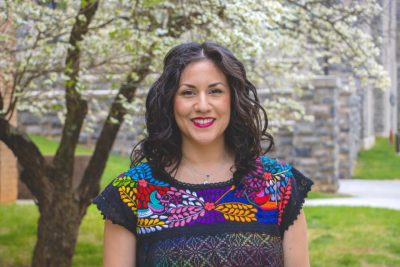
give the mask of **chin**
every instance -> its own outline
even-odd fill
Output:
[[[208,145],[213,143],[214,142],[216,141],[214,140],[194,140],[195,143],[203,145]]]
[[[214,143],[218,141],[219,139],[220,138],[208,137],[202,137],[204,138],[199,137],[195,138],[197,137],[193,138],[192,137],[192,142],[199,144],[206,145]]]

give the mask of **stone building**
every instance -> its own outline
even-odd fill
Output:
[[[382,16],[378,17],[372,27],[372,33],[373,35],[382,37],[382,43],[380,47],[381,55],[380,57],[381,63],[385,68],[389,74],[391,81],[391,86],[385,91],[375,89],[373,93],[374,106],[374,129],[375,135],[387,136],[390,134],[398,133],[399,126],[398,117],[398,99],[399,95],[398,82],[398,69],[396,57],[398,53],[399,41],[398,43],[399,33],[397,27],[400,17],[400,1],[383,0],[382,4],[384,8],[384,12]],[[396,7],[396,2],[398,3]]]

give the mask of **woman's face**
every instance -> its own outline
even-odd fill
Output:
[[[196,145],[200,144],[206,145],[224,141],[224,132],[228,125],[230,120],[231,104],[231,94],[226,77],[218,67],[211,60],[201,60],[189,64],[183,71],[180,78],[179,86],[174,98],[174,114],[176,122],[181,132],[183,142],[190,142]]]

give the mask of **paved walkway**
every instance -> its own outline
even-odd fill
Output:
[[[322,199],[306,199],[305,206],[360,206],[384,208],[388,208],[398,210],[400,210],[400,180],[364,180],[350,179],[348,180],[340,180],[338,193],[341,194],[351,195],[352,197]]]

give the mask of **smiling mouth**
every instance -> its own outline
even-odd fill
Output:
[[[192,119],[192,121],[196,127],[201,128],[205,128],[210,126],[214,123],[215,119],[211,118],[208,118],[204,119]]]

